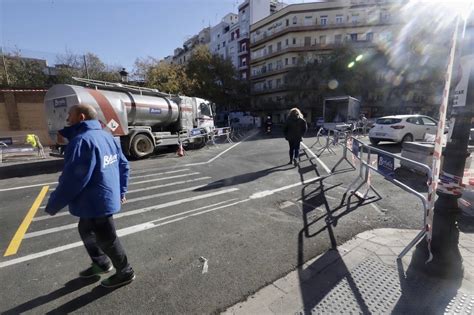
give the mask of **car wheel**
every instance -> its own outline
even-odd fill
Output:
[[[402,141],[402,143],[407,142],[412,142],[413,140],[413,136],[410,134],[406,134],[402,139],[401,143]]]
[[[379,145],[377,144],[381,141],[380,140],[372,138],[369,139],[371,144],[374,145]]]

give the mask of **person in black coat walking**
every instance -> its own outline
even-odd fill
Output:
[[[286,123],[284,127],[284,132],[285,138],[289,144],[289,150],[290,162],[287,164],[297,164],[297,159],[299,155],[300,145],[302,138],[305,133],[307,129],[307,125],[304,119],[302,114],[298,108],[292,108],[289,113]]]

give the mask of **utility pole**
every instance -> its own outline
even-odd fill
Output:
[[[90,79],[89,74],[87,62],[86,55],[83,55],[84,65],[86,73],[87,79]]]
[[[463,275],[462,257],[458,248],[459,238],[459,231],[456,220],[460,212],[457,202],[462,192],[462,181],[466,160],[469,155],[468,146],[471,122],[474,111],[474,15],[472,11],[465,22],[465,32],[460,45],[461,53],[460,64],[462,71],[462,77],[456,86],[453,105],[454,124],[451,136],[447,143],[444,154],[444,162],[437,191],[438,198],[434,206],[431,246],[432,260],[427,262],[429,255],[427,238],[418,244],[413,256],[412,263],[416,269],[422,270],[435,276],[457,278]]]

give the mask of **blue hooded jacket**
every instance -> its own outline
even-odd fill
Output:
[[[87,120],[63,129],[58,132],[69,140],[65,153],[65,165],[56,190],[52,192],[45,210],[48,213],[53,215],[67,205],[71,214],[78,217],[87,218],[101,217],[113,214],[119,211],[121,206],[121,199],[127,191],[129,172],[129,165],[118,144],[110,134],[102,130],[99,120]]]

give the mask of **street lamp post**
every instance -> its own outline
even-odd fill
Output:
[[[428,246],[426,238],[418,244],[412,262],[416,268],[421,269],[433,275],[444,277],[460,277],[463,273],[462,257],[458,248],[459,238],[459,231],[456,220],[460,211],[458,206],[459,192],[461,188],[461,180],[464,174],[466,159],[469,155],[468,148],[470,129],[474,106],[474,22],[472,12],[466,23],[466,28],[461,48],[462,54],[461,60],[462,78],[455,91],[453,108],[454,124],[451,136],[448,140],[444,154],[444,161],[441,175],[446,180],[451,180],[448,190],[446,183],[441,183],[437,191],[438,198],[434,207],[431,247],[433,258],[431,262],[426,263],[428,256]]]
[[[122,69],[119,73],[121,77],[121,81],[124,83],[128,82],[128,73],[125,68],[122,68]]]

